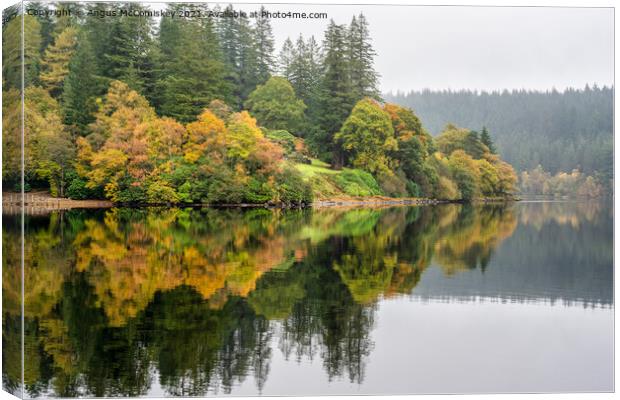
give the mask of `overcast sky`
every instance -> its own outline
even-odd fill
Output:
[[[325,12],[338,23],[349,23],[353,14],[364,13],[369,21],[374,47],[377,53],[376,68],[381,75],[381,88],[384,92],[398,90],[464,88],[490,90],[508,88],[548,89],[553,87],[563,89],[569,86],[582,87],[586,84],[613,85],[613,10],[609,8],[537,8],[401,6],[383,6],[353,5],[345,6],[319,5],[267,5],[269,11],[288,11]],[[328,20],[274,20],[272,24],[278,48],[287,36],[314,35],[321,39]],[[238,5],[238,9],[255,10],[255,5]]]
[[[434,89],[542,89],[580,87],[595,83],[600,86],[613,84],[613,8],[495,7],[431,6],[315,5],[266,5],[267,11],[316,12],[327,12],[329,19],[272,19],[278,54],[284,40],[289,36],[294,40],[300,33],[305,36],[314,35],[320,43],[330,18],[340,24],[349,23],[352,16],[363,12],[369,21],[373,45],[377,53],[376,68],[381,75],[380,88],[383,92],[429,88]],[[259,6],[254,4],[236,4],[234,8],[248,12],[259,10]]]

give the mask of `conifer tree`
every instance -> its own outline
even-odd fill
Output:
[[[54,32],[56,29],[57,24],[54,20],[53,14],[51,14],[50,3],[36,1],[28,3],[30,8],[42,11],[37,15],[35,17],[38,21],[40,25],[41,43],[40,51],[42,55],[44,51],[53,41],[54,39]]]
[[[292,66],[295,55],[294,45],[289,36],[284,42],[281,50],[279,54],[279,66],[278,70],[279,74],[291,82],[292,74]]]
[[[125,82],[133,89],[145,95],[147,82],[152,81],[153,66],[152,19],[148,17],[121,16],[113,19],[105,18],[111,20],[110,35],[108,39],[111,45],[104,55],[106,66],[105,72],[108,77]],[[136,3],[130,3],[122,5],[132,12],[146,11],[146,7]]]
[[[257,66],[257,76],[259,83],[264,83],[271,76],[274,71],[274,61],[273,57],[274,47],[274,40],[272,28],[268,18],[264,16],[265,9],[262,5],[256,23],[255,27]]]
[[[332,20],[328,26],[325,36],[323,47],[324,56],[323,63],[323,74],[320,89],[319,99],[320,125],[321,131],[316,133],[310,143],[323,159],[330,160],[335,168],[340,168],[345,164],[344,153],[339,142],[333,139],[334,135],[340,130],[342,124],[349,114],[354,104],[352,95],[346,47],[346,28],[342,25],[338,25]],[[327,146],[331,146],[331,151],[324,150]]]
[[[240,109],[244,101],[260,82],[258,56],[259,56],[255,33],[247,17],[239,17],[237,20],[238,42],[239,56],[237,64],[238,68],[239,83],[238,92],[238,101],[237,105]]]
[[[483,126],[482,131],[480,137],[481,142],[488,147],[489,150],[494,154],[496,153],[496,149],[494,144],[486,127],[487,126]]]
[[[74,55],[71,59],[68,66],[68,73],[64,81],[64,89],[62,95],[62,109],[64,116],[64,122],[67,126],[72,127],[77,130],[77,133],[83,136],[87,133],[85,129],[87,125],[94,121],[93,113],[96,111],[95,97],[103,93],[105,88],[97,74],[96,58],[93,52],[90,41],[86,39],[86,35],[82,34],[78,36],[78,43]]]
[[[226,71],[213,22],[200,19],[192,20],[171,20],[164,18],[160,22],[159,43],[159,51],[161,55],[161,67],[158,89],[158,94],[153,102],[159,113],[186,122],[194,120],[213,99],[231,100],[230,82],[226,80]],[[181,7],[173,4],[172,8]]]
[[[318,87],[320,83],[320,69],[321,71],[319,48],[313,36],[309,39],[306,42],[301,34],[296,42],[290,65],[289,80],[294,89],[297,96],[302,99],[307,106],[306,113],[306,125],[303,129],[304,135],[311,137],[316,130],[317,120]]]
[[[75,51],[77,43],[77,29],[73,27],[69,27],[60,32],[55,39],[53,44],[46,50],[41,64],[42,70],[40,78],[42,85],[53,97],[57,98],[62,94],[64,80],[69,71],[69,63]]]
[[[378,83],[378,75],[374,68],[374,57],[376,54],[370,42],[371,40],[367,21],[362,13],[357,18],[353,17],[352,21],[349,27],[347,40],[349,69],[352,93],[355,101],[367,97],[380,99],[379,91],[377,87]]]

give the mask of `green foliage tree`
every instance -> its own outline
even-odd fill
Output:
[[[11,88],[22,88],[22,65],[24,70],[24,87],[38,83],[41,54],[40,52],[42,40],[41,33],[41,25],[37,18],[29,15],[23,15],[23,37],[22,34],[22,17],[13,17],[3,28],[3,45],[2,49],[3,59],[2,65],[3,79],[3,88],[6,84],[6,89]]]
[[[354,100],[352,96],[349,68],[347,61],[346,30],[345,26],[336,24],[332,19],[325,33],[323,48],[324,57],[323,62],[323,75],[320,87],[318,108],[320,116],[319,124],[321,129],[310,141],[313,148],[323,159],[331,161],[334,167],[339,168],[345,164],[344,152],[339,141],[334,140],[334,136],[341,128],[343,123],[353,108]]]
[[[192,19],[182,20],[162,18],[160,23],[159,46],[162,61],[160,74],[161,78],[159,87],[160,95],[156,96],[155,104],[161,114],[186,122],[193,121],[211,101],[217,99],[227,100],[231,98],[231,87],[225,78],[226,74],[215,29],[212,24]],[[185,5],[171,5],[171,11],[180,9]]]
[[[369,97],[358,102],[352,110],[351,114],[344,123],[341,130],[335,136],[335,140],[340,141],[344,150],[348,153],[353,166],[372,173],[390,173],[388,152],[392,151],[397,149],[397,142],[394,136],[394,131],[389,114],[384,111],[378,103]]]
[[[278,70],[279,74],[289,81],[293,81],[293,63],[295,56],[295,52],[293,43],[288,36],[284,42],[278,58],[279,60]]]
[[[104,70],[109,78],[125,82],[129,87],[144,95],[150,94],[149,86],[153,81],[153,20],[149,17],[143,17],[137,18],[131,15],[121,16],[114,18],[103,18],[109,21],[109,35],[106,39],[110,41],[107,52],[101,55],[104,60]],[[130,13],[139,13],[143,11],[148,11],[148,7],[135,3],[128,3],[124,5]]]
[[[254,27],[256,47],[256,57],[257,79],[259,83],[266,82],[275,70],[273,55],[274,49],[274,40],[273,33],[270,21],[264,14],[266,10],[264,6],[261,7]]]
[[[258,121],[260,125],[270,129],[278,129],[287,130],[293,132],[299,132],[303,122],[305,106],[302,100],[297,98],[292,86],[286,79],[279,77],[272,77],[263,85],[259,85],[249,96],[244,105]]]
[[[312,137],[317,130],[319,124],[318,105],[319,86],[321,79],[321,69],[319,47],[312,35],[307,41],[300,35],[297,40],[288,72],[288,78],[298,97],[303,100],[306,105],[306,122],[303,129],[303,135],[307,137]]]
[[[486,127],[484,126],[483,126],[480,137],[481,142],[488,148],[491,153],[495,154],[498,152],[497,151],[489,133]]]
[[[364,15],[360,14],[359,16],[353,18],[349,26],[347,34],[347,42],[349,70],[352,94],[355,101],[365,97],[380,99],[379,91],[377,86],[379,75],[374,69],[374,57],[376,53],[372,47],[368,23]]]
[[[83,137],[87,134],[87,126],[94,121],[93,115],[96,110],[96,98],[104,89],[100,78],[97,72],[97,68],[96,59],[89,40],[87,40],[83,33],[78,43],[74,55],[69,63],[67,76],[64,80],[61,106],[64,116],[64,123]]]

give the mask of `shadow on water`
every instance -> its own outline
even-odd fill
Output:
[[[74,210],[26,218],[25,255],[25,391],[30,396],[84,396],[203,395],[207,393],[231,393],[235,386],[251,376],[259,393],[269,377],[271,361],[276,350],[291,360],[319,360],[329,380],[344,379],[361,384],[374,346],[370,333],[375,326],[377,305],[385,299],[399,297],[464,301],[483,298],[517,301],[613,306],[612,219],[609,205],[594,203],[526,203],[507,205],[450,205],[385,209],[263,210],[147,209]],[[3,235],[3,381],[6,389],[19,390],[20,367],[17,350],[20,346],[19,225],[16,217],[5,216]]]

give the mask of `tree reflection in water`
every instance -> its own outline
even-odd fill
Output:
[[[144,209],[77,210],[54,213],[46,217],[27,217],[25,244],[25,389],[30,396],[146,396],[156,383],[170,395],[200,395],[217,392],[227,393],[249,376],[253,376],[259,392],[267,380],[274,349],[279,349],[287,359],[321,359],[329,379],[345,377],[356,384],[363,381],[366,360],[374,347],[370,335],[373,326],[377,300],[414,292],[422,274],[434,259],[447,277],[474,268],[486,269],[496,247],[513,233],[519,221],[541,221],[537,215],[519,216],[512,205],[463,206],[449,205],[434,207],[410,207],[379,209],[272,210]],[[5,215],[3,273],[3,379],[6,389],[19,390],[20,364],[17,350],[20,346],[19,219]]]

